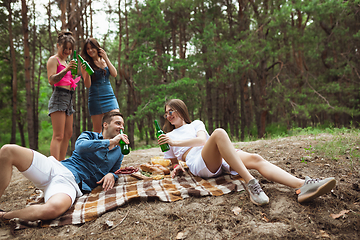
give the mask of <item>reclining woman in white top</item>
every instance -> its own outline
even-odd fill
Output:
[[[223,172],[227,172],[234,175],[239,174],[245,181],[252,202],[257,205],[263,205],[268,203],[269,199],[262,189],[257,180],[249,173],[248,169],[255,169],[267,179],[297,189],[298,199],[300,203],[309,201],[319,196],[329,192],[336,184],[336,180],[332,177],[322,180],[305,177],[305,180],[297,178],[273,164],[267,161],[257,154],[248,153],[241,150],[235,149],[228,135],[225,130],[218,128],[209,136],[202,121],[198,120],[191,122],[186,105],[182,100],[176,99],[171,99],[165,105],[165,119],[164,131],[167,133],[160,136],[158,141],[159,145],[166,143],[170,144],[170,150],[165,153],[165,158],[171,159],[173,168],[172,177],[173,177],[185,170],[178,164],[178,160],[185,161],[191,173],[197,176],[207,178],[219,176]]]

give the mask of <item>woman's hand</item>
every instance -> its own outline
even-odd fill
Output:
[[[185,170],[184,169],[181,164],[176,164],[178,165],[175,165],[174,169],[171,173],[171,177],[173,178],[178,175],[182,175]]]
[[[115,181],[114,177],[112,173],[109,173],[105,175],[101,180],[96,183],[99,184],[103,183],[102,186],[102,188],[106,191],[112,189],[114,185]]]
[[[76,68],[77,66],[77,64],[75,60],[73,58],[69,63],[66,68],[66,72]]]
[[[84,70],[86,70],[86,66],[85,63],[81,63],[80,61],[81,68]],[[87,73],[87,72],[86,71],[86,73]]]
[[[100,48],[99,47],[98,54],[98,55],[104,59],[108,59],[108,57],[104,49]]]
[[[167,143],[171,146],[174,146],[175,144],[174,140],[173,142],[172,139],[165,134],[161,134],[158,139],[158,144],[161,145]]]
[[[107,54],[104,49],[100,48],[99,47],[98,54],[99,56],[105,60],[107,66],[108,66],[110,74],[112,77],[116,77],[117,75],[117,71],[116,69],[110,61],[107,55]]]

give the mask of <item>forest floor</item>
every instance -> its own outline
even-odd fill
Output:
[[[256,206],[250,202],[247,192],[235,192],[217,197],[209,196],[200,198],[192,197],[172,203],[161,202],[157,200],[130,202],[115,210],[104,214],[96,220],[80,225],[70,225],[53,228],[31,228],[15,231],[16,236],[11,235],[9,226],[0,226],[0,239],[279,239],[360,239],[360,183],[359,136],[355,139],[345,135],[341,136],[347,143],[318,151],[320,147],[338,141],[339,137],[335,134],[319,134],[317,135],[294,136],[277,139],[234,143],[235,147],[253,153],[259,154],[271,162],[300,178],[307,176],[322,178],[334,176],[337,180],[337,184],[333,191],[306,204],[299,204],[294,189],[269,181],[255,171],[250,171],[261,183],[263,189],[270,198],[270,204],[263,206]],[[11,184],[1,198],[0,208],[5,210],[22,208],[33,189],[33,185],[14,168]],[[132,152],[124,158],[123,166],[134,166],[145,162],[149,162],[151,157],[162,155],[158,147],[145,150],[137,150]],[[327,152],[337,148],[343,148],[348,143],[355,144],[336,159]],[[109,220],[114,222],[115,228],[103,229],[104,223]],[[234,209],[239,211],[235,215]]]

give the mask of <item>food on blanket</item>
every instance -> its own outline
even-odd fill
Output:
[[[170,170],[167,168],[161,165],[158,164],[153,166],[156,167],[160,169],[162,172],[163,170],[163,174],[166,175],[170,174]]]
[[[164,178],[164,175],[152,175],[152,179],[155,180],[160,180]]]
[[[152,173],[148,172],[140,171],[142,175],[144,175],[148,177],[151,177]]]
[[[130,174],[138,171],[138,168],[132,167],[134,166],[131,166],[127,167],[122,167],[114,172],[116,173],[114,174]]]
[[[138,171],[138,172],[133,173],[130,175],[138,179],[143,180],[159,180],[164,179],[165,176],[162,174],[156,174],[152,175],[151,173],[142,171]]]
[[[155,156],[157,157],[152,157],[151,159],[151,163],[154,165],[162,165],[163,167],[167,167],[169,166],[171,162],[170,159],[164,159],[164,157],[162,156]]]
[[[169,169],[166,168],[160,165],[153,165],[146,163],[140,165],[140,169],[145,172],[148,172],[152,174],[160,174],[165,175],[170,173]]]
[[[154,166],[147,163],[142,164],[140,165],[140,169],[145,172],[154,173],[160,173],[161,171],[161,170],[155,167]]]
[[[149,177],[144,175],[138,171],[134,173],[131,173],[130,176],[131,176],[141,180],[152,180],[152,177]]]

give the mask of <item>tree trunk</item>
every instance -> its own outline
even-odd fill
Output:
[[[42,65],[40,64],[39,67],[38,71],[37,86],[35,93],[35,100],[36,98],[35,105],[35,110],[36,118],[35,116],[36,124],[36,131],[35,136],[36,134],[36,140],[38,144],[39,122],[39,101],[40,85],[41,79]],[[40,43],[39,45],[39,59],[40,63],[42,62],[42,48]]]
[[[62,24],[61,29],[61,30],[65,30],[67,28],[66,19],[66,12],[67,4],[67,0],[60,0],[60,6],[61,14],[60,19]]]
[[[119,100],[119,94],[120,88],[123,82],[124,77],[121,73],[122,64],[121,60],[122,42],[122,24],[121,11],[118,11],[118,15],[119,21],[118,20],[119,26],[119,38],[118,53],[117,58],[118,62],[119,80],[115,79],[115,96],[119,103],[119,107],[120,113],[122,110],[120,109],[122,109],[120,105],[121,102]],[[121,1],[122,0],[119,0],[118,3],[118,9],[120,9]]]
[[[34,112],[34,127],[33,132],[34,130],[35,149],[38,149],[38,142],[39,124],[37,102],[38,104],[38,93],[35,89],[36,84],[35,83],[35,63],[36,49],[37,37],[36,30],[36,26],[34,23],[33,27],[32,36],[33,41],[32,42],[32,54],[33,58],[32,58],[31,79],[31,90],[33,98],[32,100],[33,100],[32,104]],[[36,22],[35,15],[36,17],[35,10],[35,5],[33,1],[33,11],[32,13],[33,17],[33,21]],[[39,66],[39,71],[41,70],[41,66]]]
[[[28,21],[26,0],[22,0],[22,26],[24,38],[24,54],[25,62],[24,60],[25,76],[26,94],[26,98],[27,104],[26,102],[27,110],[27,123],[28,129],[29,147],[34,150],[37,150],[36,145],[34,133],[34,118],[32,102],[32,98],[30,72],[30,63],[29,40]]]
[[[17,115],[17,122],[19,130],[21,142],[21,146],[26,147],[25,135],[24,130],[24,125],[22,121],[22,114],[20,110],[19,109],[19,113]]]
[[[12,123],[11,138],[10,143],[15,144],[16,142],[16,137],[17,109],[17,71],[16,56],[13,39],[12,26],[12,12],[11,3],[9,0],[7,7],[7,9],[9,13],[8,17],[9,35],[10,48],[12,67],[13,72],[12,77],[12,90],[13,94],[12,99]]]
[[[213,116],[213,108],[212,93],[213,85],[210,81],[210,80],[212,77],[212,71],[209,67],[206,71],[205,77],[206,81],[206,105],[207,113],[208,127],[208,131],[210,135],[213,132],[214,128],[213,123],[214,125]]]
[[[52,15],[51,10],[51,0],[49,0],[47,8],[48,25],[47,27],[49,38],[49,43],[50,55],[53,55],[55,51],[54,48],[54,44],[52,39],[51,22]]]
[[[246,78],[243,73],[240,79],[239,83],[240,87],[240,111],[241,125],[240,129],[241,133],[240,138],[241,141],[244,141],[245,137],[246,116],[245,105],[245,93],[244,89],[245,89],[244,85],[247,83]]]
[[[132,148],[134,148],[134,130],[135,128],[134,123],[135,125],[134,120],[130,120],[128,117],[126,127],[127,134],[129,138],[130,144],[128,145]],[[128,116],[133,115],[134,111],[133,110],[133,96],[131,91],[128,91],[127,98],[127,110]]]

